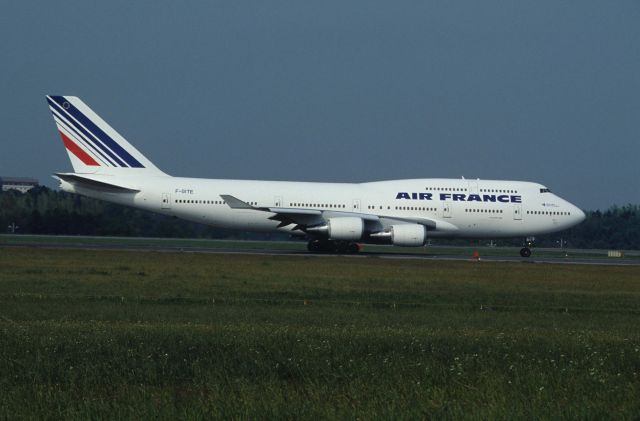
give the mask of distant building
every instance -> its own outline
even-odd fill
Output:
[[[3,191],[13,190],[17,190],[24,193],[35,187],[39,185],[38,180],[33,178],[17,177],[0,177],[0,185]]]

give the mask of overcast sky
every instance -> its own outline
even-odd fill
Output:
[[[72,170],[44,98],[46,94],[78,95],[159,167],[171,175],[218,178],[361,182],[385,179],[444,177],[527,180],[541,182],[582,208],[592,209],[640,202],[640,1],[320,1],[183,1],[31,2],[3,0],[0,18],[0,79],[1,93],[0,175],[33,176],[53,188],[52,172]]]

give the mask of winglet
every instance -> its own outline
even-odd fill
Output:
[[[256,208],[249,204],[231,195],[220,195],[220,196],[226,203],[230,208],[235,209],[256,209]]]

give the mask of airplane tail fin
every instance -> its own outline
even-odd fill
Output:
[[[70,159],[75,173],[91,173],[121,175],[131,174],[166,175],[135,148],[122,136],[87,106],[80,98],[72,96],[56,96],[52,95],[46,97],[57,127]]]

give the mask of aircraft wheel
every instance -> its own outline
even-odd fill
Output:
[[[360,247],[357,243],[353,242],[340,242],[328,240],[310,240],[307,245],[308,251],[315,253],[327,253],[350,254],[354,254],[360,252]]]
[[[339,254],[344,254],[348,252],[349,252],[349,244],[344,242],[339,242],[335,244],[335,252],[337,252]]]
[[[310,240],[307,245],[307,247],[308,251],[316,253],[322,251],[322,243],[318,240]]]
[[[309,240],[307,247],[310,252],[317,253],[332,253],[341,252],[341,245],[329,240]]]
[[[359,252],[360,251],[360,247],[357,243],[353,242],[351,244],[350,242],[347,248],[347,252],[351,254],[355,254]]]
[[[531,256],[531,250],[527,247],[523,247],[520,251],[520,255],[523,257],[527,258]]]

